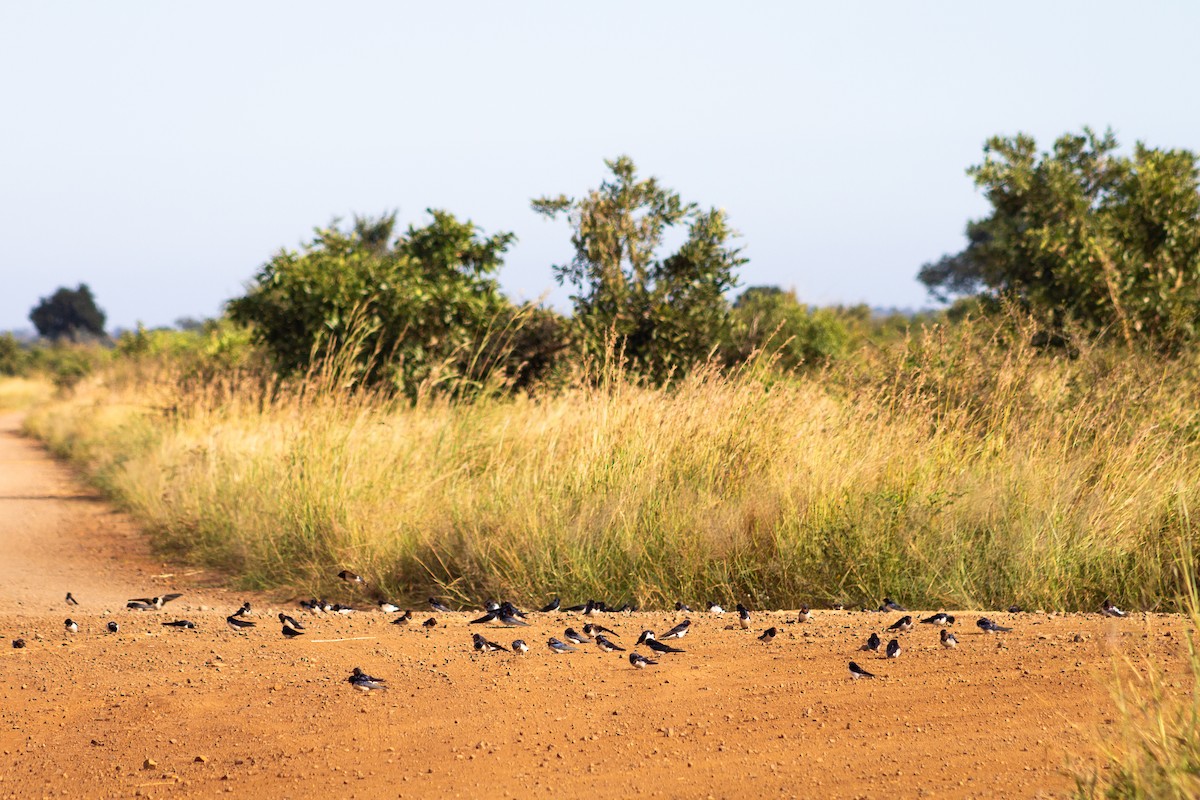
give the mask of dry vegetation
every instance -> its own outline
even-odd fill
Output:
[[[534,601],[556,594],[661,606],[680,597],[689,601],[748,599],[757,606],[876,603],[885,593],[922,606],[1094,608],[1106,597],[1136,608],[1173,608],[1181,586],[1177,548],[1200,490],[1200,403],[1195,396],[1196,362],[1106,349],[1084,350],[1074,358],[1032,351],[1029,331],[1010,321],[997,327],[972,324],[936,328],[819,373],[784,379],[761,359],[733,374],[701,369],[670,390],[645,387],[613,367],[541,396],[456,402],[428,397],[414,405],[364,393],[329,391],[337,376],[312,376],[301,384],[264,390],[258,379],[217,380],[197,389],[160,360],[121,359],[29,417],[28,429],[74,460],[148,526],[162,548],[232,571],[250,585],[325,592],[339,567],[351,566],[389,596],[423,596],[433,590],[470,599],[500,595]]]

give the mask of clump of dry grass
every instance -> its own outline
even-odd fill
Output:
[[[785,379],[757,361],[732,374],[701,368],[668,390],[644,386],[614,368],[545,396],[479,399],[471,404],[429,397],[412,406],[367,393],[326,390],[329,379],[265,389],[261,381],[230,379],[182,389],[165,373],[115,366],[82,383],[70,398],[44,406],[29,418],[29,429],[77,462],[147,525],[163,548],[243,575],[247,584],[320,592],[343,565],[353,567],[389,596],[422,596],[432,588],[475,599],[487,595],[537,600],[552,593],[648,604],[748,598],[758,606],[876,602],[884,593],[923,606],[1032,606],[1092,609],[1107,596],[1137,608],[1170,605],[1180,586],[1173,548],[1183,529],[1176,510],[1200,494],[1200,404],[1194,395],[1196,363],[1099,349],[1068,357],[1034,352],[1021,326],[935,328],[830,371]]]
[[[9,411],[22,409],[41,404],[48,400],[54,391],[53,385],[46,379],[11,376],[0,378],[0,411]]]

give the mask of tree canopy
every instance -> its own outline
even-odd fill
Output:
[[[677,192],[663,187],[655,177],[640,178],[631,158],[624,156],[605,163],[612,176],[578,200],[564,195],[534,199],[532,209],[550,218],[565,216],[570,223],[575,254],[569,263],[553,267],[557,282],[573,287],[574,326],[584,354],[600,355],[614,337],[635,370],[660,380],[685,371],[694,363],[705,358],[721,339],[728,323],[728,305],[724,293],[736,285],[736,269],[747,261],[730,242],[737,236],[721,209],[701,210],[695,203],[685,203]],[[686,238],[676,251],[662,257],[659,252],[668,231],[686,225]]]
[[[29,317],[41,337],[52,339],[69,339],[74,340],[104,337],[105,314],[96,304],[94,296],[87,284],[80,283],[75,290],[61,287],[50,296],[41,299],[38,305],[31,310]]]
[[[1200,335],[1200,201],[1197,155],[1189,151],[1153,149],[1139,142],[1130,155],[1121,154],[1112,132],[1099,135],[1086,127],[1083,132],[1058,138],[1051,152],[1038,152],[1035,140],[1026,135],[988,140],[984,161],[968,171],[994,208],[989,216],[968,224],[966,250],[923,267],[918,278],[939,298],[978,293],[986,297],[1014,299],[1057,325],[1072,321],[1094,332],[1119,334],[1127,343],[1141,338],[1161,347],[1175,347]]]

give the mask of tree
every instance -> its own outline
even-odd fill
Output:
[[[41,299],[38,305],[32,309],[29,316],[40,336],[51,339],[72,339],[101,338],[105,336],[104,326],[105,314],[97,305],[89,287],[81,282],[75,290],[59,287],[51,297]]]
[[[639,179],[632,159],[625,156],[605,163],[613,176],[578,200],[561,195],[534,199],[532,209],[549,218],[565,215],[572,228],[573,259],[567,264],[553,267],[558,282],[573,287],[574,323],[580,344],[586,354],[600,355],[614,336],[634,368],[660,381],[685,371],[694,363],[705,358],[720,341],[728,323],[728,305],[724,293],[736,285],[735,270],[746,261],[730,243],[737,234],[730,227],[723,209],[699,210],[695,204],[683,202],[679,194],[661,186],[656,178]],[[668,231],[686,224],[687,238],[675,252],[663,258],[655,257]]]
[[[776,286],[748,287],[733,304],[728,340],[725,348],[726,360],[731,363],[741,363],[760,350],[771,353],[779,367],[788,371],[794,371],[806,366],[820,365],[843,352],[850,341],[849,327],[836,311],[829,309],[813,309],[799,302],[794,291],[786,291]]]
[[[388,382],[412,395],[423,382],[467,376],[478,363],[477,350],[491,330],[505,323],[511,305],[500,292],[493,277],[515,237],[510,232],[484,237],[470,221],[462,222],[446,211],[430,210],[431,224],[411,227],[392,242],[395,214],[387,214],[377,219],[358,218],[348,232],[333,225],[316,231],[313,240],[299,252],[282,250],[258,271],[246,295],[229,302],[229,314],[235,321],[252,325],[254,338],[266,347],[283,373],[307,370],[313,359],[334,352],[354,352],[358,380],[370,383]]]
[[[918,277],[940,299],[978,292],[986,299],[1013,299],[1045,317],[1055,329],[1069,320],[1097,333],[1116,331],[1128,344],[1139,338],[1169,349],[1200,336],[1200,199],[1197,155],[1187,150],[1157,150],[1138,143],[1131,155],[1120,155],[1112,132],[1099,136],[1086,127],[1081,135],[1061,136],[1050,153],[1038,153],[1033,137],[993,138],[986,144],[984,161],[968,171],[994,208],[989,217],[969,223],[967,249],[923,267]]]

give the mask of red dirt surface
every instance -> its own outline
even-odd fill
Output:
[[[796,613],[755,613],[751,632],[738,629],[735,615],[691,614],[692,630],[678,645],[686,650],[644,671],[632,669],[624,653],[604,654],[590,644],[571,654],[552,655],[545,641],[587,621],[576,614],[531,614],[528,629],[467,625],[474,614],[415,611],[413,624],[396,627],[382,611],[316,616],[288,604],[222,589],[216,576],[155,562],[135,527],[17,431],[19,419],[0,416],[0,797],[342,797],[988,797],[1064,796],[1073,790],[1072,770],[1096,768],[1099,743],[1112,736],[1115,715],[1108,685],[1117,661],[1182,663],[1184,625],[1178,616],[1140,615],[1114,621],[1096,614],[988,613],[1013,633],[987,636],[973,626],[979,612],[957,611],[959,648],[945,652],[928,624],[899,636],[905,652],[892,661],[856,649],[900,614],[818,611],[811,622],[796,623]],[[630,649],[644,627],[662,631],[684,615],[647,613],[601,617]],[[504,645],[522,637],[532,652],[477,654],[470,645],[475,630]],[[356,692],[345,680],[355,665],[388,681],[387,691]],[[230,631],[223,620],[247,598],[258,626],[243,634]],[[160,611],[127,611],[126,598],[184,592]],[[308,624],[305,636],[285,641],[274,615],[284,609]],[[846,665],[853,659],[880,677],[851,681]],[[182,617],[198,623],[194,632],[163,628],[160,623]],[[781,629],[774,642],[762,645],[755,636],[773,624]],[[76,635],[63,630],[67,616],[80,624]],[[428,632],[418,624],[432,615],[439,625]],[[67,590],[81,601],[77,608],[63,603]],[[116,635],[104,631],[110,619],[121,625]]]

